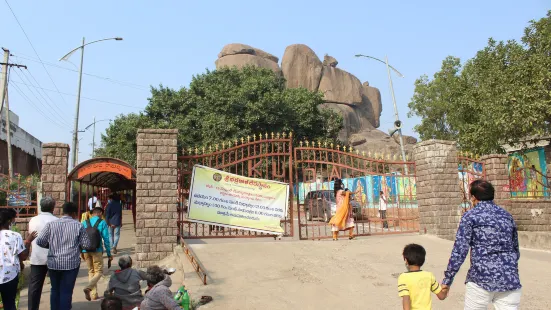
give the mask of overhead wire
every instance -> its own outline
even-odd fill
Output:
[[[46,67],[42,61],[37,51],[31,41],[29,37],[23,27],[12,8],[7,0],[4,0],[11,12],[14,17],[20,28],[24,34],[27,40],[31,46],[36,56],[42,65],[42,66],[46,72],[50,80],[64,103],[67,104],[65,101],[53,79]]]
[[[27,88],[33,95],[36,99],[38,103],[44,104],[44,103],[51,108],[47,110],[51,113],[54,118],[55,117],[61,122],[65,125],[69,126],[70,128],[70,123],[66,120],[64,116],[58,113],[48,102],[40,92],[39,89],[34,86],[28,77],[25,75],[23,70],[19,69],[21,71],[21,75],[16,71],[14,71],[20,80],[23,81],[22,75],[23,76],[24,76],[30,84],[24,84]],[[35,91],[42,97],[42,101],[35,93]],[[56,113],[58,115],[53,115],[52,111]],[[34,92],[31,87],[32,87],[36,88]]]

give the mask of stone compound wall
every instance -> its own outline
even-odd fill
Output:
[[[461,217],[461,199],[459,187],[458,170],[457,150],[455,142],[438,140],[428,140],[417,144],[414,148],[413,157],[416,164],[416,174],[417,178],[416,185],[420,219],[420,233],[432,234],[445,239],[453,240]]]
[[[53,214],[60,216],[63,213],[61,208],[67,197],[68,153],[69,155],[69,145],[61,143],[46,143],[42,145],[42,155],[43,157],[41,179],[44,196],[50,196],[56,200],[56,207]]]
[[[508,156],[503,154],[493,154],[484,156],[480,159],[484,164],[485,173],[487,181],[491,182],[495,190],[495,197],[494,201],[500,206],[511,212],[511,202],[509,188],[509,179],[507,169]]]
[[[136,247],[137,267],[145,267],[155,264],[160,260],[172,254],[177,242],[178,231],[177,226],[178,213],[177,208],[177,130],[167,129],[139,129],[137,140],[137,173],[136,232],[137,242]]]

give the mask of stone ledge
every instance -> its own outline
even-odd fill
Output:
[[[70,148],[68,144],[64,143],[59,143],[53,142],[55,143],[44,143],[42,144],[42,148],[65,148],[69,149]]]
[[[551,250],[551,232],[529,232],[519,231],[518,234],[520,247],[533,249],[546,250]]]
[[[505,154],[488,154],[490,155],[485,155],[480,157],[480,161],[482,161],[495,158],[503,159],[507,159],[509,157]]]
[[[458,144],[454,141],[442,140],[433,139],[428,140],[422,141],[414,145],[413,149],[415,149],[419,147],[435,144],[440,144],[451,145],[455,146]]]
[[[165,134],[178,134],[178,129],[138,129],[138,133],[148,133]]]

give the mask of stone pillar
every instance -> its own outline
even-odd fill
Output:
[[[455,142],[439,140],[429,140],[418,143],[414,148],[413,155],[416,166],[416,182],[417,196],[420,220],[420,234],[431,234],[445,239],[453,240],[461,217],[461,198],[458,174],[458,169],[457,150]]]
[[[178,131],[174,129],[139,129],[137,140],[137,179],[136,186],[137,190],[136,213],[136,235],[137,239],[136,250],[138,267],[146,267],[154,264],[173,253],[173,248],[177,243],[178,230],[177,225],[178,216],[177,207],[177,137]]]
[[[490,182],[491,182],[495,189],[495,202],[510,212],[511,212],[511,205],[509,183],[509,178],[507,168],[508,156],[503,154],[492,154],[481,157],[481,161],[484,163],[485,175],[485,179]]]
[[[62,204],[66,201],[67,195],[68,156],[69,152],[69,145],[62,143],[46,143],[42,145],[42,166],[41,177],[43,196],[50,196],[56,200],[56,207],[54,211],[55,215],[62,215]],[[40,202],[38,200],[37,205],[39,206]]]

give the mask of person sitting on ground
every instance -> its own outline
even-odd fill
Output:
[[[102,301],[101,306],[101,310],[122,310],[123,308],[121,299],[115,296],[108,296]]]
[[[180,310],[181,308],[173,298],[172,292],[170,290],[170,286],[172,285],[172,281],[169,275],[158,266],[150,266],[147,270],[147,280],[149,288],[140,307],[141,310]]]
[[[421,268],[425,261],[426,251],[421,245],[415,244],[408,244],[403,251],[403,257],[408,271],[400,275],[398,279],[398,293],[402,300],[404,310],[427,309],[432,309],[431,292],[437,295],[440,300],[444,300],[447,296],[448,290],[441,287],[441,285],[437,282],[433,273],[426,271],[422,271]]]
[[[140,281],[144,281],[147,280],[147,276],[146,272],[138,270],[132,268],[132,259],[128,254],[119,258],[118,264],[121,269],[116,271],[110,278],[107,290],[105,292],[105,296],[115,296],[121,299],[124,309],[132,309],[137,306],[143,301],[143,297],[140,285]]]

